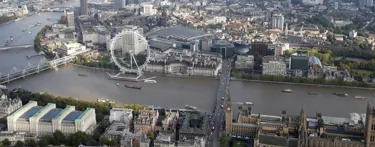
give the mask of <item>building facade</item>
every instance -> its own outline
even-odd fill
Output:
[[[46,135],[51,134],[57,130],[61,131],[65,134],[71,134],[80,131],[88,133],[92,132],[96,126],[95,109],[88,108],[84,111],[75,111],[75,106],[68,106],[64,109],[56,108],[56,104],[50,103],[43,107],[36,104],[38,103],[34,101],[30,101],[30,102],[15,112],[11,115],[7,117],[8,131],[18,131],[41,135]]]
[[[88,4],[87,1],[89,0],[80,0],[80,15],[88,15]]]
[[[156,123],[159,117],[159,113],[158,110],[142,110],[138,113],[140,113],[136,119],[135,118],[134,127],[134,132],[139,132],[143,134],[147,133],[150,131],[154,131]]]
[[[131,109],[115,108],[114,108],[110,110],[109,122],[112,123],[113,121],[122,122],[128,122],[132,120],[133,118],[133,110]]]
[[[75,21],[74,12],[67,12],[66,15],[67,15],[67,19],[68,27],[75,27]]]
[[[3,95],[0,89],[0,104],[1,108],[0,109],[0,113],[9,115],[10,114],[18,109],[22,107],[22,102],[20,98],[16,98],[12,99],[8,98],[4,93]]]
[[[228,135],[234,137],[240,137],[254,140],[254,146],[261,147],[371,147],[375,146],[375,107],[369,105],[368,103],[366,114],[357,115],[359,117],[352,117],[356,114],[351,114],[351,118],[344,118],[327,116],[323,116],[319,113],[317,113],[316,117],[307,117],[303,107],[299,115],[288,115],[284,110],[281,116],[275,116],[256,114],[251,113],[251,106],[242,105],[238,107],[238,115],[234,114],[237,118],[233,121],[233,108],[229,99],[226,104],[226,123],[225,130]]]
[[[278,76],[276,75],[285,76],[286,74],[286,64],[283,59],[282,57],[278,56],[265,56],[263,57],[262,70],[262,74],[265,75],[273,75]]]
[[[274,14],[272,17],[272,29],[278,29],[283,30],[284,28],[284,16],[281,14]]]

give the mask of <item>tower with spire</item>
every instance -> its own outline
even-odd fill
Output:
[[[369,102],[367,105],[366,116],[365,137],[366,147],[371,147],[375,146],[375,120],[374,122],[375,114],[375,107],[371,106]]]
[[[298,147],[306,147],[308,146],[307,141],[308,137],[307,130],[307,118],[306,116],[304,107],[301,109],[299,121],[299,126],[298,130],[299,134]]]

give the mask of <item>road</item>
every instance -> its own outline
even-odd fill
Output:
[[[213,127],[215,128],[210,137],[211,144],[209,145],[212,147],[220,147],[220,133],[224,130],[225,114],[224,108],[225,106],[225,101],[227,98],[228,93],[229,89],[229,84],[231,68],[231,60],[225,60],[223,61],[222,72],[220,78],[220,84],[217,92],[216,103],[214,107],[214,112],[212,116],[212,120],[211,128]]]

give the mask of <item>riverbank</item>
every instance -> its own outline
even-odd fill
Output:
[[[261,83],[266,83],[281,84],[298,85],[310,86],[325,87],[343,88],[357,89],[370,90],[375,90],[375,88],[356,87],[345,86],[331,85],[315,84],[301,83],[285,82],[270,81],[258,80],[239,79],[237,78],[231,77],[231,80],[236,81],[252,82]]]
[[[0,16],[0,25],[5,25],[15,21],[17,18],[16,16],[9,16],[11,17],[5,16]]]
[[[121,71],[117,70],[102,68],[94,67],[83,65],[73,63],[69,63],[72,65],[85,68],[99,70],[108,71],[119,72]]]
[[[171,74],[167,74],[156,72],[143,72],[146,74],[153,76],[162,76],[177,77],[190,78],[207,79],[218,79],[217,77],[213,77],[199,76],[189,76],[181,75]],[[74,63],[69,63],[75,66],[87,68],[91,69],[107,71],[120,72],[120,70],[116,70],[103,68],[97,67],[93,67],[85,65],[78,64]]]

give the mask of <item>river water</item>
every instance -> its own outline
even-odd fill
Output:
[[[211,112],[219,80],[211,79],[162,76],[156,76],[157,84],[136,83],[108,80],[105,71],[84,68],[71,65],[60,66],[58,71],[48,71],[19,80],[6,85],[11,88],[20,86],[36,92],[47,92],[55,95],[76,97],[83,100],[95,101],[99,97],[107,98],[120,104],[127,103],[137,103],[142,104],[183,108],[187,104],[196,106],[202,110]],[[249,101],[255,104],[253,109],[255,113],[259,113],[275,115],[280,115],[282,110],[286,110],[290,114],[298,114],[304,106],[309,116],[314,116],[316,112],[320,112],[324,115],[337,116],[348,116],[348,113],[353,112],[364,113],[368,101],[375,104],[374,96],[372,96],[375,92],[371,90],[352,89],[294,85],[262,83],[235,81],[231,81],[230,87],[232,102],[244,102]],[[27,44],[32,43],[35,35],[44,25],[55,23],[45,19],[48,18],[59,19],[62,13],[41,13],[41,15],[34,15],[23,20],[0,27],[0,32],[5,32],[0,34],[0,41],[4,41],[8,36],[13,36],[14,40],[13,44]],[[41,57],[36,57],[28,60],[25,56],[36,54],[33,49],[13,49],[8,51],[0,51],[0,72],[4,74],[9,72],[15,66],[19,69],[25,68],[28,62],[34,65],[38,63]],[[116,87],[115,83],[143,86],[142,90],[129,89],[122,87]],[[30,29],[33,33],[29,34],[20,30],[35,23],[40,21],[43,25]],[[332,95],[333,92],[348,93],[350,97],[339,97]],[[368,100],[356,100],[352,98],[356,95],[367,96]],[[280,90],[287,88],[293,89],[293,93],[281,93]],[[80,77],[76,73],[84,73],[90,75],[87,77]],[[307,95],[308,92],[318,93],[318,95]]]

